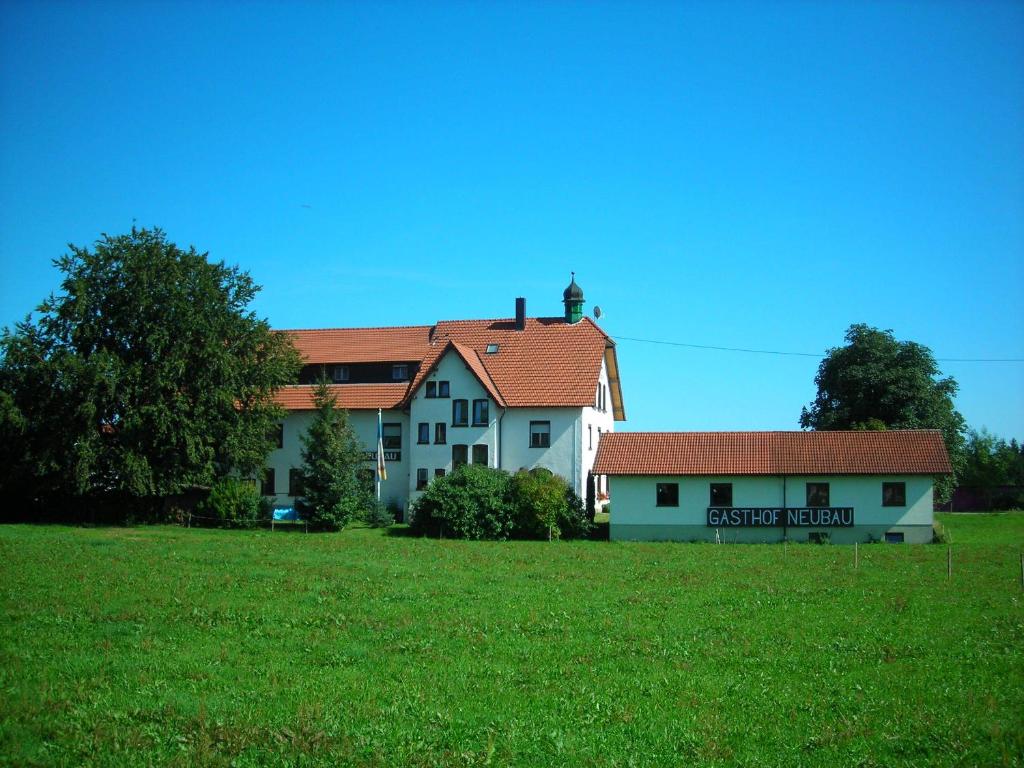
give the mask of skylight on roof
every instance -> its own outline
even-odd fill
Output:
[[[486,354],[496,354],[499,350],[499,344],[495,343],[489,343],[486,348]]]

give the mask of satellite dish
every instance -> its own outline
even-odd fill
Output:
[[[595,319],[599,319],[602,315],[602,311],[600,307],[600,306],[595,305],[593,310],[593,314],[595,318]]]

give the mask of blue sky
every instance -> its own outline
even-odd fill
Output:
[[[0,10],[0,325],[12,325],[58,285],[51,261],[71,242],[82,245],[137,225],[162,227],[174,241],[243,267],[264,287],[254,309],[278,328],[419,324],[441,319],[510,316],[521,294],[531,315],[555,315],[571,269],[612,335],[709,345],[817,353],[839,344],[848,325],[863,321],[930,346],[938,358],[1024,358],[1024,5],[1017,3],[319,3],[6,3]],[[815,358],[701,350],[621,340],[619,352],[629,429],[792,429],[814,393]],[[957,405],[971,425],[1024,439],[1024,363],[949,363],[940,366],[961,383]]]

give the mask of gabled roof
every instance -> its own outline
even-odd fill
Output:
[[[400,327],[320,329],[286,330],[281,332],[290,335],[295,345],[307,364],[407,361],[420,361],[430,350],[430,333],[433,326],[406,326]]]
[[[846,474],[944,474],[952,471],[941,432],[934,430],[893,430],[887,431],[747,432],[605,433],[601,435],[593,470],[595,474],[616,475],[821,475]]]
[[[399,383],[330,385],[330,389],[337,399],[337,406],[351,410],[395,409],[401,406],[406,394],[407,386],[405,382]],[[313,399],[315,385],[295,385],[284,387],[276,392],[275,401],[287,410],[315,410]]]
[[[607,364],[615,420],[625,420],[614,342],[589,318],[570,324],[560,317],[526,318],[524,330],[517,330],[514,319],[442,321],[433,326],[281,331],[290,334],[307,364],[406,361],[421,362],[414,379],[406,385],[340,385],[339,391],[359,386],[403,387],[405,405],[449,348],[456,351],[495,401],[505,407],[582,407],[594,405],[602,362]],[[288,402],[311,402],[311,395],[304,401],[295,393]],[[487,353],[488,345],[497,345],[497,352]],[[369,405],[364,407],[395,407],[384,405]]]

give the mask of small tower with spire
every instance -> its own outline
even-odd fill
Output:
[[[570,285],[563,291],[563,300],[565,307],[565,322],[574,324],[582,320],[583,314],[584,295],[582,290],[579,285],[575,283],[575,273],[572,272]]]

